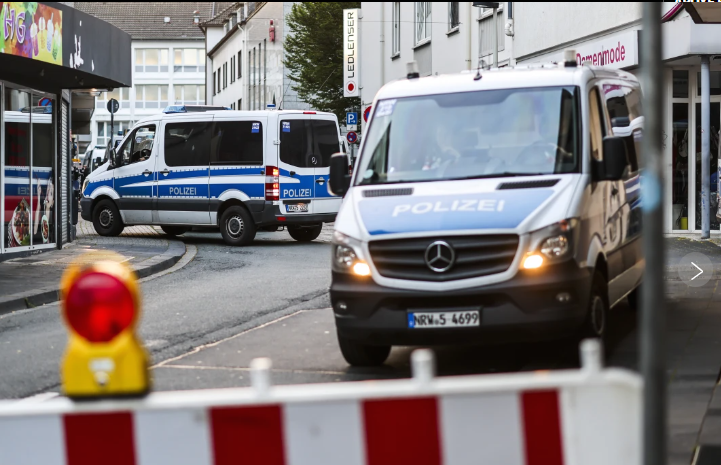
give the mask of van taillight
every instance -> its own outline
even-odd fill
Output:
[[[265,199],[269,201],[275,201],[279,200],[279,168],[272,166],[266,166],[265,193]]]

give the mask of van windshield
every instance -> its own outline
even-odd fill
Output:
[[[578,91],[576,87],[545,87],[469,92],[383,100],[377,103],[359,166],[359,176],[356,183],[360,185],[566,173],[578,172],[580,168],[578,136],[579,121],[578,108]]]

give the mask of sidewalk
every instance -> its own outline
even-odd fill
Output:
[[[185,246],[183,242],[168,237],[159,230],[149,226],[137,226],[126,228],[119,237],[104,237],[97,235],[91,223],[81,220],[77,226],[77,240],[60,250],[53,250],[26,257],[7,260],[0,263],[0,314],[38,306],[58,300],[60,278],[66,266],[75,258],[89,251],[102,251],[115,252],[123,255],[134,268],[139,278],[159,272],[171,267],[185,254]]]

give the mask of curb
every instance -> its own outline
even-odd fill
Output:
[[[55,287],[35,289],[31,294],[23,293],[15,294],[0,298],[0,315],[6,314],[21,310],[33,308],[60,300],[60,291],[59,286]],[[173,240],[168,240],[169,244],[168,249],[163,253],[143,262],[141,266],[134,268],[137,278],[141,279],[168,269],[175,265],[186,252],[185,244],[181,241]]]

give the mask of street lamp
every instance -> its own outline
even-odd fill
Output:
[[[498,67],[498,42],[497,19],[497,11],[500,5],[500,2],[472,2],[473,7],[483,7],[492,8],[493,12],[494,35],[493,42],[493,62],[496,68]],[[480,29],[479,32],[479,61],[481,54],[481,46]]]

